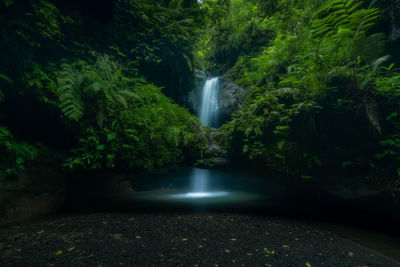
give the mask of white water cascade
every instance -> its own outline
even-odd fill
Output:
[[[202,90],[202,95],[200,111],[199,115],[201,123],[205,126],[216,127],[218,123],[219,107],[218,103],[219,87],[219,77],[215,77],[217,78],[208,79],[205,84]]]
[[[218,124],[219,114],[218,98],[219,92],[219,79],[217,76],[216,78],[208,79],[205,84],[202,90],[200,113],[199,115],[201,123],[205,126],[213,127],[217,127]],[[199,169],[195,168],[190,178],[191,179],[190,192],[183,195],[179,195],[180,197],[189,198],[199,198],[218,197],[223,196],[227,194],[227,192],[220,192],[210,191],[209,178],[210,180],[210,170],[204,169]]]

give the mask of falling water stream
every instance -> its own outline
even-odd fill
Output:
[[[219,107],[218,103],[219,87],[219,77],[215,77],[217,78],[208,79],[203,87],[202,91],[201,102],[200,113],[199,115],[201,123],[205,126],[216,127],[219,117]]]
[[[219,77],[215,77],[217,78],[208,79],[205,83],[202,89],[201,102],[200,113],[199,115],[201,123],[205,126],[215,126],[218,121],[218,114],[219,109],[218,105],[219,83]],[[209,192],[209,170],[194,169],[191,178],[191,192],[187,193],[186,197],[196,198],[203,197],[212,197],[224,195],[224,192]]]

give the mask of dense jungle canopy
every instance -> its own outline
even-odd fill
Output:
[[[209,143],[212,139],[227,152],[231,162],[299,180],[322,179],[329,177],[361,178],[380,185],[395,194],[400,187],[400,1],[396,0],[270,0],[120,0],[114,1],[0,0],[0,182],[2,186],[28,168],[44,163],[70,173],[111,170],[133,173],[178,164],[193,164],[204,162],[212,153]],[[245,91],[242,102],[220,129],[212,129],[202,126],[187,99],[190,90],[195,87],[196,70],[204,71],[211,77],[224,75]]]

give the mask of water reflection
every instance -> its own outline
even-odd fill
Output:
[[[210,184],[210,178],[211,174],[209,169],[203,169],[193,168],[193,171],[190,177],[191,183],[190,190],[188,193],[184,193],[176,194],[172,195],[173,198],[209,198],[222,197],[228,195],[228,192],[222,191],[211,191]]]
[[[189,193],[175,194],[171,196],[174,198],[213,198],[226,196],[230,193],[222,191],[217,191],[215,192],[193,192]]]
[[[194,168],[191,177],[190,176],[191,182],[191,192],[196,193],[203,193],[210,189],[207,187],[209,186],[210,170],[206,169],[202,169]]]
[[[129,198],[133,199],[143,201],[150,205],[164,207],[168,206],[179,208],[193,206],[197,208],[201,206],[213,208],[220,207],[226,208],[230,205],[235,206],[239,205],[256,206],[260,205],[254,201],[259,200],[261,204],[268,198],[280,193],[280,187],[269,184],[271,186],[264,186],[265,179],[262,180],[248,174],[243,174],[239,172],[231,172],[194,168],[182,167],[167,174],[156,174],[150,177],[147,175],[141,179],[136,179],[132,181],[133,186],[137,189],[137,193]],[[142,184],[137,182],[147,181]]]

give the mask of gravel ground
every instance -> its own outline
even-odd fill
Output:
[[[57,218],[26,225],[13,226],[0,229],[0,266],[297,266],[312,267],[327,266],[400,266],[400,265],[377,253],[341,238],[333,233],[316,228],[305,223],[293,220],[232,214],[173,214],[97,213],[92,214]]]

